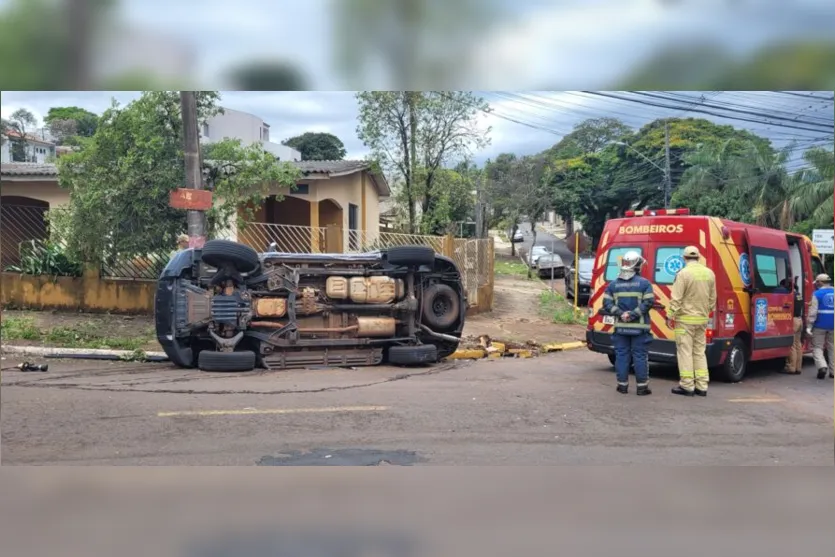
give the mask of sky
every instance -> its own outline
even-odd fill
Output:
[[[518,92],[482,91],[477,93],[490,103],[491,113],[478,115],[482,129],[492,128],[489,134],[491,142],[487,148],[472,154],[473,161],[480,164],[504,151],[524,155],[538,153],[556,143],[577,124],[588,118],[606,116],[619,118],[629,125],[637,128],[657,118],[681,116],[704,117],[718,123],[730,124],[771,138],[776,146],[781,147],[793,140],[801,141],[799,145],[824,144],[832,149],[832,133],[810,132],[725,119],[710,115],[658,108],[575,92]],[[348,159],[363,159],[369,152],[356,135],[357,105],[353,92],[222,92],[220,105],[257,115],[270,125],[272,140],[277,142],[308,131],[333,133],[345,143]],[[0,98],[0,112],[5,119],[17,108],[27,108],[40,120],[52,106],[78,106],[99,114],[111,105],[112,99],[125,104],[138,97],[140,92],[98,92],[3,92]],[[803,118],[833,121],[833,104],[782,93],[750,92],[678,93],[690,96],[695,100],[704,94],[707,102],[757,112],[779,110],[794,113]]]

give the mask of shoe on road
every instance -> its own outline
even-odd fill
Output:
[[[637,396],[646,396],[652,394],[652,392],[648,386],[639,386],[636,391]]]
[[[673,394],[691,397],[695,396],[694,395],[694,391],[689,391],[679,386],[672,389],[671,391]]]
[[[705,397],[707,396],[707,392],[706,390],[704,391],[699,389],[695,389],[694,391],[694,395],[698,396]]]
[[[821,368],[820,370],[819,368],[817,375],[817,379],[821,380],[826,378],[827,372],[827,368]]]
[[[626,385],[618,385],[616,390],[618,391],[616,392],[623,394],[627,394],[628,392],[628,386]]]

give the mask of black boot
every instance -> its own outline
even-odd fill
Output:
[[[636,391],[637,396],[646,396],[652,394],[652,392],[648,385],[641,385],[637,387],[637,393]]]
[[[672,389],[671,392],[674,394],[691,397],[695,396],[694,395],[694,391],[689,391],[685,389],[680,386],[679,386]]]
[[[817,379],[821,380],[826,378],[827,372],[827,368],[820,368],[818,371],[817,375]]]
[[[628,392],[628,385],[626,385],[618,384],[616,389],[618,393],[625,394],[629,393]]]
[[[708,396],[707,395],[707,391],[705,390],[695,389],[694,391],[694,395],[704,397]]]

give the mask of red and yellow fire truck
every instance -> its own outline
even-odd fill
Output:
[[[682,250],[689,245],[699,247],[703,261],[716,274],[717,306],[707,330],[707,357],[714,374],[725,381],[736,382],[744,377],[749,362],[787,357],[793,342],[793,314],[795,281],[805,303],[804,316],[814,291],[813,278],[824,269],[814,244],[806,236],[712,217],[691,215],[688,209],[628,211],[625,218],[608,221],[600,239],[593,273],[586,343],[591,351],[607,354],[614,363],[614,352],[611,339],[613,325],[600,312],[604,290],[609,282],[618,278],[621,257],[628,251],[638,251],[646,260],[641,275],[652,282],[657,306],[650,312],[653,339],[649,351],[649,361],[676,363],[675,333],[666,325],[666,312],[675,275],[684,265]]]

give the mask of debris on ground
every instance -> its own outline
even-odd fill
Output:
[[[481,335],[477,337],[462,337],[458,350],[448,357],[451,359],[473,359],[509,357],[524,358],[536,357],[547,353],[582,348],[586,346],[584,342],[569,342],[541,343],[531,340],[523,342],[517,342],[502,340],[494,340],[488,335]]]

